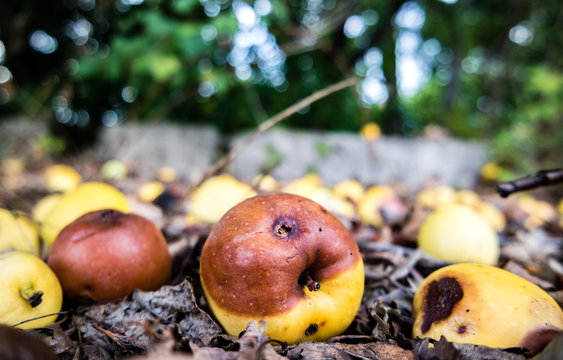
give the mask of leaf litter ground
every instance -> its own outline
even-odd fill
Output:
[[[157,220],[169,243],[174,259],[174,279],[158,290],[150,292],[137,291],[123,299],[107,303],[63,308],[63,312],[56,324],[32,331],[50,345],[61,359],[277,359],[524,359],[531,357],[522,348],[496,349],[483,346],[450,343],[446,340],[412,339],[412,301],[418,286],[427,275],[446,264],[431,259],[416,248],[415,234],[424,216],[412,210],[410,217],[402,223],[377,229],[355,220],[343,219],[344,224],[349,227],[358,242],[365,264],[366,284],[361,307],[354,321],[345,333],[326,342],[307,342],[289,346],[264,335],[264,327],[254,322],[250,323],[246,331],[237,337],[226,335],[207,310],[199,281],[199,253],[211,227],[204,225],[184,227],[178,215],[166,212],[182,194],[181,190],[158,204],[139,204],[139,210]],[[563,230],[552,223],[526,230],[519,223],[511,223],[501,235],[501,266],[532,281],[550,293],[561,306],[563,299],[562,281],[563,277],[562,254]],[[1,196],[0,202],[4,208],[25,208],[25,203],[32,203],[45,194],[35,174],[29,173],[25,181],[19,182]],[[556,359],[563,351],[563,336],[559,334],[536,359]],[[120,188],[131,193],[141,185],[141,179],[130,180],[115,183]]]

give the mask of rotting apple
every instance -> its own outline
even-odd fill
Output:
[[[40,225],[40,234],[43,240],[47,245],[51,245],[61,230],[67,225],[80,216],[91,211],[106,209],[114,209],[123,212],[130,212],[130,207],[127,198],[116,188],[108,184],[100,182],[87,182],[80,185],[75,189],[64,194],[53,206]]]
[[[48,257],[48,263],[60,280],[66,300],[76,303],[84,302],[88,300],[107,301],[128,295],[136,288],[147,291],[155,290],[168,281],[171,273],[171,260],[166,241],[158,228],[148,220],[136,214],[126,214],[115,210],[107,209],[87,213],[74,221],[62,230],[54,242]]]
[[[54,322],[62,306],[62,292],[60,283],[53,271],[38,257],[30,253],[17,251],[0,253],[0,322],[12,326],[18,324],[17,328],[28,329],[42,327]],[[56,314],[50,317],[45,315]]]
[[[361,301],[364,285],[363,263],[356,241],[337,218],[320,205],[306,198],[296,195],[281,193],[257,195],[240,203],[227,212],[213,228],[202,250],[200,269],[202,286],[210,308],[215,316],[229,334],[236,335],[243,331],[250,320],[265,321],[265,333],[271,338],[290,343],[325,340],[344,331],[354,319]]]
[[[447,204],[441,206],[426,218],[419,229],[417,237],[418,245],[421,250],[439,260],[452,263],[463,262],[473,262],[491,265],[497,264],[500,251],[498,237],[493,227],[480,215],[471,208],[460,204]]]
[[[39,256],[40,246],[38,227],[27,215],[19,211],[11,211],[6,209],[0,208],[0,252],[8,250],[18,250],[32,253]]]
[[[528,280],[502,269],[487,265],[466,263],[447,266],[435,271],[424,280],[415,294],[413,305],[413,315],[415,319],[412,336],[439,339],[442,335],[450,342],[475,344],[501,348],[516,347],[524,347],[533,353],[538,352],[558,333],[563,329],[563,313],[557,302],[543,290]]]

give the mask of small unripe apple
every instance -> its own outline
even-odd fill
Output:
[[[491,225],[471,208],[458,204],[447,204],[440,207],[428,216],[421,225],[417,237],[419,248],[436,259],[448,262],[473,262],[494,265],[498,262],[500,250],[497,234]]]
[[[297,195],[277,193],[256,196],[240,203],[227,212],[213,228],[202,250],[200,270],[203,289],[212,312],[230,335],[239,335],[251,320],[266,321],[265,333],[271,338],[292,343],[303,341],[322,341],[339,334],[347,328],[355,317],[362,298],[364,283],[363,263],[355,240],[344,226],[327,210],[309,199]]]
[[[87,212],[104,209],[115,209],[124,212],[130,212],[130,206],[124,194],[114,187],[108,184],[99,182],[88,182],[80,185],[75,189],[64,194],[53,206],[42,222],[40,228],[40,234],[43,240],[46,244],[51,245],[61,230],[77,218]]]
[[[171,273],[171,259],[165,239],[157,227],[147,219],[135,214],[125,214],[115,210],[99,210],[83,215],[64,228],[57,237],[49,253],[48,263],[60,280],[65,298],[71,302],[81,302],[85,300],[108,301],[128,295],[136,288],[147,291],[156,290],[168,281]]]
[[[540,288],[527,280],[505,270],[491,266],[479,264],[454,264],[435,271],[424,280],[415,294],[413,305],[413,315],[415,319],[412,336],[439,339],[442,335],[450,342],[475,344],[501,348],[516,347],[526,347],[532,354],[540,350],[563,329],[563,313],[556,301]]]

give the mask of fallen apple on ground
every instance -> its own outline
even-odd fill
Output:
[[[66,301],[75,302],[82,302],[86,300],[107,301],[128,295],[136,288],[148,291],[157,289],[168,281],[171,273],[171,260],[166,241],[158,228],[148,220],[136,214],[125,214],[115,210],[108,209],[91,212],[80,217],[63,229],[54,242],[49,254],[48,263],[60,280]]]
[[[9,210],[0,208],[0,252],[8,250],[18,250],[32,253],[39,256],[40,244],[38,230],[38,226],[22,212]]]
[[[413,316],[415,320],[412,335],[416,338],[428,337],[439,340],[442,335],[450,342],[484,345],[497,348],[524,347],[533,353],[538,352],[563,329],[563,312],[557,303],[543,290],[527,280],[500,268],[479,264],[455,264],[436,270],[423,281],[415,295],[413,303]]]
[[[52,192],[65,192],[70,191],[74,189],[81,183],[82,179],[81,175],[73,168],[70,166],[62,164],[56,164],[50,166],[45,170],[44,175],[45,185],[47,189]]]
[[[40,230],[40,234],[43,240],[47,245],[51,245],[61,230],[77,218],[82,215],[92,211],[104,209],[114,209],[123,212],[129,212],[130,208],[127,199],[124,194],[114,187],[108,184],[99,182],[88,182],[80,185],[75,189],[64,194],[52,207],[41,223]]]
[[[239,181],[231,175],[226,174],[222,174],[208,179],[193,191],[190,197],[190,203],[188,212],[186,218],[188,224],[201,223],[214,224],[232,207],[243,200],[256,195],[256,191],[248,185]]]
[[[439,260],[452,263],[461,262],[473,262],[491,265],[497,264],[500,251],[498,238],[494,229],[485,219],[471,208],[460,204],[447,204],[440,207],[428,216],[422,224],[418,232],[417,239],[419,248],[428,254]]]
[[[62,309],[62,291],[59,281],[51,269],[38,257],[30,253],[15,251],[0,253],[0,322],[11,326],[21,323],[17,328],[28,329],[42,327],[52,323],[56,319],[57,315],[41,317],[47,315],[57,313]],[[35,318],[39,318],[32,321],[26,321]]]
[[[364,283],[363,263],[355,240],[344,226],[331,214],[317,203],[301,196],[289,194],[264,194],[245,200],[229,210],[213,228],[202,250],[200,270],[203,289],[212,312],[230,335],[239,335],[251,320],[265,321],[266,333],[270,338],[291,343],[306,341],[322,341],[339,334],[347,328],[355,317],[362,298]]]

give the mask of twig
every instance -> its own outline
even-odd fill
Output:
[[[22,324],[40,319],[48,317],[56,316],[67,313],[65,312],[67,311],[62,311],[60,312],[52,313],[39,316],[35,317],[25,320],[19,322],[9,326],[13,327],[16,327]]]
[[[278,123],[294,114],[300,110],[321,99],[333,93],[359,83],[360,79],[356,77],[352,77],[329,86],[314,93],[289,107],[260,124],[257,129],[252,132],[242,141],[238,145],[234,147],[224,156],[217,161],[202,177],[194,186],[195,187],[199,186],[206,180],[219,172],[226,166],[251,142],[260,135],[274,126]]]
[[[508,182],[497,183],[496,189],[501,197],[505,198],[513,193],[536,188],[543,186],[553,185],[559,183],[563,183],[563,169],[554,169],[552,170],[543,170],[539,171],[534,175],[524,177]]]

